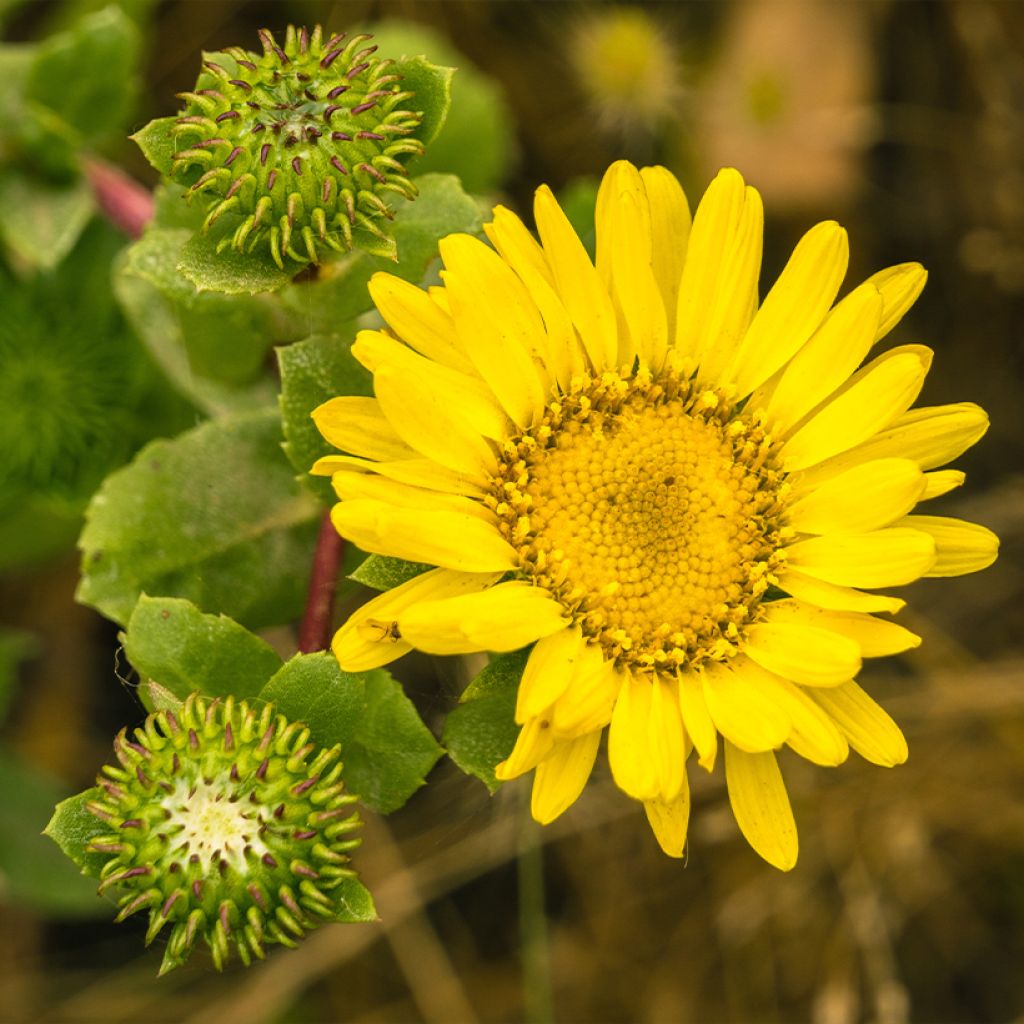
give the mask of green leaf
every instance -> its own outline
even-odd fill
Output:
[[[410,562],[395,557],[370,554],[350,576],[351,579],[375,590],[384,591],[399,586],[432,568],[429,564]]]
[[[185,598],[206,609],[223,612],[251,629],[288,622],[302,614],[319,517],[318,504],[301,488],[280,448],[280,423],[276,409],[232,416],[202,425],[170,441],[156,441],[145,447],[129,465],[109,476],[90,504],[79,545],[83,553],[78,599],[124,625],[142,591]]]
[[[106,859],[104,855],[88,851],[87,846],[90,840],[109,831],[109,826],[86,809],[86,805],[92,801],[102,799],[103,794],[97,786],[58,802],[53,811],[52,816],[42,833],[54,841],[71,861],[80,868],[82,875],[98,879]]]
[[[170,130],[178,123],[176,115],[152,120],[136,132],[128,137],[138,145],[138,146],[149,163],[164,176],[170,175],[173,158],[176,152],[176,141]]]
[[[421,282],[437,253],[439,240],[453,232],[478,233],[481,229],[480,210],[475,200],[465,193],[458,179],[453,175],[427,174],[415,180],[421,195],[414,201],[394,199],[395,217],[390,229],[398,245],[398,262],[360,252],[353,252],[325,266],[316,281],[292,284],[281,293],[282,299],[288,306],[307,318],[311,333],[333,334],[338,325],[352,320],[372,307],[367,287],[370,276],[379,271],[388,272],[415,283]]]
[[[188,240],[181,249],[178,270],[201,291],[213,291],[233,295],[246,294],[251,295],[278,290],[290,282],[306,266],[287,259],[284,270],[275,264],[267,248],[262,246],[250,253],[241,253],[229,247],[217,252],[217,238],[209,233],[199,232]]]
[[[88,184],[80,177],[66,183],[55,183],[31,176],[13,167],[6,167],[0,175],[0,239],[15,259],[34,269],[47,270],[56,267],[73,248],[94,210],[94,201]]]
[[[205,614],[186,600],[142,595],[133,611],[122,639],[127,657],[141,676],[158,683],[172,694],[183,699],[195,690],[208,697],[232,695],[240,699],[253,699],[282,664],[281,659],[267,643],[224,615]]]
[[[433,60],[456,67],[456,72],[451,82],[451,102],[444,125],[428,146],[426,154],[411,161],[409,166],[415,174],[443,171],[457,174],[466,190],[474,195],[498,189],[507,176],[514,157],[513,149],[515,134],[512,114],[499,83],[476,67],[441,34],[424,25],[395,20],[375,23],[372,27],[373,37],[383,54],[429,54]]]
[[[340,923],[349,923],[370,922],[379,920],[371,893],[357,878],[346,878],[335,888],[331,889],[331,897],[340,905],[334,920]]]
[[[30,905],[47,914],[72,917],[85,916],[105,912],[109,906],[96,897],[96,885],[77,871],[74,865],[96,871],[97,856],[86,853],[84,847],[89,837],[104,829],[102,823],[90,815],[91,822],[84,821],[84,801],[71,808],[76,798],[58,805],[56,815],[53,806],[63,795],[60,784],[4,750],[0,750],[0,786],[5,797],[0,804],[0,888],[6,899]],[[75,863],[71,862],[42,834],[45,825],[48,831],[55,827],[60,837],[57,841]]]
[[[452,710],[446,719],[442,740],[452,760],[465,772],[481,780],[493,794],[501,784],[494,774],[494,768],[511,754],[519,729],[514,719],[517,690],[529,653],[528,649],[492,657],[491,661],[462,694],[459,706]]]
[[[372,809],[387,814],[401,807],[420,786],[443,752],[400,687],[385,669],[356,674],[341,671],[332,653],[295,656],[272,678],[259,697],[275,703],[284,716],[307,724],[316,743],[326,746],[341,743],[345,785]]]
[[[304,326],[272,296],[266,294],[230,296],[211,292],[200,292],[178,269],[179,260],[192,235],[189,229],[150,227],[142,238],[128,249],[124,264],[124,273],[139,277],[155,286],[173,306],[190,375],[234,385],[248,384],[263,372],[271,344],[303,336]]]
[[[130,116],[135,103],[138,85],[136,71],[141,41],[138,29],[119,7],[113,5],[82,19],[76,27],[49,37],[41,43],[26,88],[27,100],[52,110],[84,142],[93,142],[120,130]]]
[[[369,372],[356,361],[350,350],[351,341],[339,334],[322,336],[318,335],[277,350],[281,382],[280,404],[286,454],[301,478],[326,501],[331,501],[333,494],[328,478],[309,476],[309,470],[318,458],[336,451],[323,438],[311,418],[312,411],[330,398],[340,395],[372,395],[372,382]]]
[[[17,127],[24,112],[25,98],[25,88],[30,70],[38,47],[27,44],[0,44],[0,138],[5,140]],[[0,154],[5,147],[0,146]]]
[[[415,134],[427,147],[435,139],[445,123],[451,101],[451,83],[455,68],[435,66],[423,55],[403,57],[395,61],[394,72],[402,76],[401,86],[403,90],[411,90],[415,95],[408,101],[408,108],[422,112],[422,121]]]

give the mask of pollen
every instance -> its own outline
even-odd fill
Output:
[[[759,618],[762,601],[782,562],[780,528],[784,486],[771,441],[760,424],[739,410],[724,394],[695,389],[671,373],[658,377],[606,374],[599,381],[581,381],[578,390],[549,406],[544,419],[507,447],[492,503],[505,536],[520,554],[522,571],[557,597],[590,640],[601,645],[609,657],[637,667],[666,672],[732,656],[738,650],[745,628]]]

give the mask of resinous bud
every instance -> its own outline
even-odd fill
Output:
[[[286,257],[315,264],[330,251],[343,253],[357,246],[386,251],[391,240],[385,224],[393,215],[389,202],[393,195],[414,199],[417,190],[406,174],[405,163],[425,150],[416,134],[422,120],[412,92],[404,90],[393,61],[380,58],[369,34],[327,36],[318,25],[313,30],[289,28],[282,46],[268,30],[261,31],[262,54],[236,47],[207,55],[194,91],[179,94],[186,104],[173,129],[176,152],[170,173],[207,212],[204,230],[217,230],[219,248],[248,252],[266,244],[279,267]]]
[[[178,710],[165,709],[150,715],[131,737],[123,730],[113,742],[117,763],[103,767],[96,781],[101,794],[86,806],[109,830],[90,840],[89,851],[106,857],[99,889],[117,895],[120,921],[138,912],[148,911],[147,945],[168,927],[161,975],[183,963],[201,939],[208,947],[218,970],[235,954],[246,965],[265,956],[266,947],[275,943],[294,947],[308,930],[336,918],[341,907],[334,893],[355,874],[348,865],[348,852],[360,842],[353,834],[361,823],[352,806],[356,798],[344,790],[339,747],[320,748],[309,739],[309,729],[278,714],[272,704],[257,708],[230,698],[209,701],[193,693]]]

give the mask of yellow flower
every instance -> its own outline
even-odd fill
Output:
[[[534,769],[533,817],[547,824],[576,801],[589,776],[606,726],[611,771],[618,787],[643,804],[660,846],[672,857],[684,854],[689,810],[686,757],[712,771],[721,733],[729,797],[741,831],[764,859],[785,870],[797,861],[796,829],[774,751],[784,745],[817,764],[838,765],[852,747],[871,762],[895,766],[908,756],[900,728],[855,682],[862,660],[918,646],[919,637],[884,616],[905,603],[873,590],[982,569],[996,558],[997,538],[982,526],[910,512],[917,503],[960,485],[963,473],[938,469],[983,436],[988,417],[972,403],[912,409],[931,360],[930,349],[907,344],[866,359],[917,298],[926,276],[918,264],[883,269],[833,306],[848,263],[847,233],[833,221],[806,233],[762,303],[757,294],[762,238],[762,200],[734,169],[718,174],[691,219],[684,193],[669,171],[617,162],[605,175],[597,203],[597,259],[594,267],[547,186],[535,194],[540,245],[513,213],[499,206],[486,230],[494,248],[463,234],[441,242],[444,286],[426,292],[384,273],[373,278],[370,291],[390,331],[362,331],[352,351],[373,374],[376,398],[336,397],[313,414],[326,439],[349,454],[323,458],[313,472],[331,475],[340,499],[332,516],[338,531],[365,550],[438,566],[367,603],[339,631],[332,646],[343,668],[354,671],[380,666],[413,648],[439,654],[512,650],[534,643],[518,693],[519,739],[497,774],[507,780]]]

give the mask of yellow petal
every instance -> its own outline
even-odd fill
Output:
[[[473,373],[473,366],[459,345],[454,323],[450,315],[440,308],[424,290],[391,274],[379,272],[371,277],[368,287],[371,297],[381,315],[398,336],[419,353],[434,361],[462,372]]]
[[[599,192],[597,213],[598,267],[600,272],[602,249],[607,255],[607,285],[621,316],[626,331],[619,341],[618,360],[620,365],[630,365],[636,356],[644,367],[661,369],[667,349],[667,321],[661,294],[654,278],[650,213],[642,180],[637,169],[626,161],[617,161],[606,172]]]
[[[930,365],[932,351],[922,346],[905,346],[883,354],[851,378],[850,382],[788,439],[782,449],[785,469],[791,472],[813,465],[858,445],[889,425],[911,405],[919,393]]]
[[[678,795],[672,801],[650,800],[643,802],[649,824],[663,852],[672,858],[683,858],[685,850],[690,810],[690,797],[689,788],[684,774],[683,785]]]
[[[484,590],[500,578],[501,573],[461,573],[443,569],[436,569],[422,574],[374,598],[359,608],[334,635],[332,648],[341,668],[349,672],[361,672],[387,664],[413,648],[398,634],[397,617],[408,608],[420,601],[426,601]]]
[[[648,680],[634,680],[628,672],[623,672],[623,682],[613,711],[609,729],[608,756],[614,781],[626,794],[638,800],[649,800],[660,797],[660,783],[656,764],[650,749],[650,728],[652,688]]]
[[[655,675],[651,679],[651,700],[648,744],[659,788],[659,798],[665,802],[671,802],[678,795],[685,781],[685,769],[686,751],[677,691]]]
[[[613,663],[605,660],[599,646],[585,643],[579,656],[575,671],[568,687],[554,705],[552,719],[555,733],[565,736],[578,736],[603,727],[609,723],[618,693],[621,688],[621,678]]]
[[[702,680],[696,672],[682,672],[679,677],[679,695],[680,709],[685,729],[697,750],[699,757],[699,764],[709,772],[713,770],[717,755],[718,745],[718,734],[704,698]]]
[[[815,764],[826,766],[836,766],[848,759],[849,745],[844,735],[828,715],[801,689],[788,681],[779,679],[777,683],[776,695],[791,721],[792,727],[786,743],[794,752]]]
[[[908,751],[906,741],[899,727],[885,711],[854,682],[849,682],[840,687],[811,691],[807,694],[830,716],[847,738],[851,746],[868,761],[889,768],[907,761]]]
[[[316,408],[312,413],[312,417],[319,431],[330,444],[339,449],[356,455],[379,460],[403,459],[415,457],[416,452],[401,439],[389,422],[376,399],[357,396],[344,396],[331,399]]]
[[[939,470],[925,474],[925,488],[919,501],[925,501],[945,494],[964,484],[966,476],[964,472],[957,470]]]
[[[534,210],[536,223],[560,298],[580,334],[585,349],[596,372],[616,367],[618,352],[617,322],[612,302],[586,251],[546,184],[536,191]]]
[[[745,750],[760,751],[777,748],[784,742],[791,728],[789,718],[772,698],[771,693],[763,684],[762,673],[756,665],[751,670],[749,658],[738,658],[736,664],[709,664],[702,672],[704,697],[714,724],[725,738]]]
[[[503,781],[509,781],[533,769],[553,751],[555,742],[551,731],[549,718],[539,716],[526,722],[520,730],[512,752],[506,760],[498,764],[495,769],[496,778]]]
[[[726,741],[725,748],[726,779],[731,806],[741,832],[755,851],[768,862],[780,870],[787,871],[795,866],[798,855],[798,838],[788,796],[773,752],[748,753]]]
[[[826,221],[815,226],[803,236],[776,282],[765,298],[737,349],[725,378],[736,382],[738,396],[746,396],[784,365],[807,341],[818,328],[833,302],[846,272],[849,252],[847,232],[834,221]]]
[[[674,339],[679,286],[685,261],[691,225],[690,209],[683,190],[675,176],[663,166],[643,167],[640,173],[648,200],[652,237],[652,268],[667,314],[667,338]]]
[[[890,267],[876,273],[866,283],[878,289],[882,296],[883,304],[882,316],[876,332],[876,341],[885,337],[896,325],[916,300],[927,280],[927,272],[920,264],[911,262]]]
[[[884,457],[898,457],[914,459],[925,470],[932,469],[956,458],[981,438],[988,429],[989,420],[985,411],[971,402],[913,409],[900,416],[887,428],[866,442],[807,471],[803,477],[804,485],[811,486],[853,465]]]
[[[397,508],[379,501],[361,499],[337,504],[331,510],[332,521],[339,533],[366,551],[468,572],[504,571],[514,568],[518,561],[517,553],[501,536],[495,527],[475,516],[455,512]]]
[[[925,575],[935,562],[935,544],[930,536],[918,530],[892,527],[863,534],[837,534],[807,539],[791,545],[787,550],[787,561],[790,566],[805,575],[842,586],[873,588],[904,585]]]
[[[862,657],[878,657],[898,654],[920,646],[921,638],[902,626],[888,620],[880,619],[868,614],[850,611],[832,611],[814,607],[793,599],[771,602],[769,614],[772,621],[800,623],[839,633],[857,644]]]
[[[547,355],[549,368],[563,391],[569,391],[573,377],[580,377],[586,369],[586,356],[570,318],[555,290],[553,278],[541,248],[517,216],[502,206],[494,208],[494,222],[484,226],[489,238],[503,258],[519,276],[539,310],[547,335]]]
[[[699,204],[694,217],[678,292],[675,346],[681,356],[693,366],[712,348],[723,328],[733,332],[730,342],[734,345],[740,330],[747,326],[734,318],[749,305],[753,271],[753,289],[756,302],[756,277],[759,266],[762,235],[758,228],[760,201],[755,191],[746,187],[742,177],[735,169],[722,169],[710,184]]]
[[[340,472],[355,472],[377,474],[398,482],[445,493],[480,498],[488,492],[487,481],[479,476],[473,477],[441,465],[426,458],[407,459],[398,461],[378,462],[351,456],[328,456],[317,461],[311,471],[320,475],[334,475]]]
[[[833,686],[854,678],[862,667],[859,647],[846,637],[828,630],[794,622],[774,621],[769,605],[767,621],[748,626],[744,652],[755,662],[774,674],[808,686]]]
[[[546,636],[564,630],[567,624],[563,607],[550,598],[545,591],[525,581],[512,581],[499,584],[481,593],[417,604],[399,618],[399,629],[402,636],[416,648],[433,654],[457,654],[483,650],[500,652],[515,650]]]
[[[865,612],[882,612],[897,613],[907,604],[901,599],[879,594],[866,593],[847,587],[825,582],[788,567],[779,577],[779,587],[787,593],[800,600],[825,609],[845,610]]]
[[[445,367],[426,358],[380,331],[363,330],[358,333],[352,348],[353,355],[374,374],[385,365],[415,381],[422,381],[426,387],[438,393],[439,399],[452,402],[475,433],[494,439],[502,440],[509,436],[510,422],[493,394],[479,377]]]
[[[891,458],[876,460],[856,466],[809,490],[804,490],[797,481],[794,494],[797,500],[790,506],[787,516],[790,525],[801,533],[823,534],[835,532],[862,533],[891,524],[909,512],[921,497],[925,486],[924,476],[916,462],[908,459]]]
[[[903,519],[900,525],[924,532],[934,540],[937,557],[935,562],[923,575],[930,577],[945,577],[961,575],[982,570],[992,564],[998,556],[999,538],[990,530],[980,525],[949,517],[910,515]]]
[[[544,825],[551,823],[574,803],[582,792],[593,768],[600,741],[601,731],[597,730],[589,734],[576,738],[556,742],[552,750],[537,767],[532,790],[531,812],[534,819]]]
[[[583,652],[585,642],[578,626],[572,626],[540,639],[531,652],[518,689],[515,719],[519,724],[538,715],[553,705],[569,686]]]
[[[381,406],[398,433],[408,444],[427,457],[458,472],[468,474],[475,480],[484,479],[497,469],[497,458],[488,441],[476,431],[466,415],[457,390],[442,387],[430,372],[417,376],[383,364],[374,375],[374,389]],[[437,366],[423,359],[424,365]]]
[[[812,336],[783,369],[767,403],[767,419],[780,434],[788,432],[795,424],[845,382],[862,362],[876,338],[883,307],[883,298],[874,286],[866,284],[858,287],[835,306]]]
[[[353,469],[336,472],[332,478],[332,486],[341,500],[369,499],[404,508],[455,512],[476,517],[496,527],[495,515],[482,503],[469,498],[401,483],[376,474],[369,474]]]
[[[478,239],[462,234],[452,234],[441,240],[440,251],[446,267],[444,278],[456,328],[462,347],[512,420],[524,429],[536,422],[544,408],[551,382],[546,367],[546,339],[539,313],[519,278],[495,251]]]
[[[701,323],[697,346],[700,380],[712,385],[718,385],[726,379],[725,372],[749,326],[757,308],[758,286],[763,240],[763,208],[760,195],[755,189],[746,186],[736,228],[727,239],[717,277],[715,290],[705,297],[707,307]],[[687,286],[687,271],[698,258],[695,248],[689,254],[680,287],[679,300],[681,305]],[[681,317],[677,322],[677,339],[683,324]],[[696,222],[690,246],[696,242]]]

